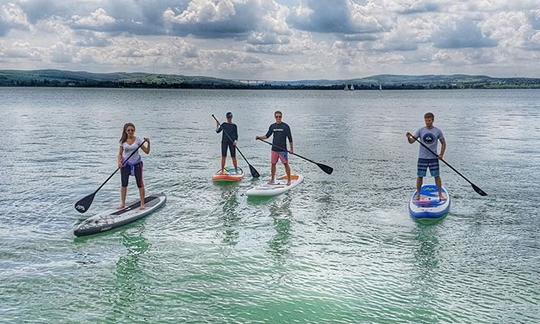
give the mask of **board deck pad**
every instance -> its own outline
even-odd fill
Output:
[[[110,214],[110,216],[114,216],[121,215],[134,209],[140,207],[140,201],[137,201],[114,213]],[[145,200],[145,208],[149,208],[153,206],[158,202],[159,202],[158,197],[154,196],[148,196],[150,197],[145,197],[144,202]]]
[[[244,173],[242,169],[240,167],[236,169],[233,167],[228,167],[224,168],[224,174],[231,175],[243,175]],[[220,171],[219,169],[218,173],[216,173],[217,175]]]

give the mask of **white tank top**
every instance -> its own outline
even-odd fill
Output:
[[[126,161],[126,158],[130,156],[136,149],[137,151],[137,152],[133,154],[127,163],[132,165],[137,163],[141,161],[141,157],[139,153],[137,149],[143,142],[143,140],[136,136],[135,141],[131,145],[126,142],[122,143],[121,146],[123,149],[123,153],[122,155],[123,161]]]

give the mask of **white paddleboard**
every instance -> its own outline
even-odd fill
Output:
[[[291,184],[287,186],[287,175],[280,177],[272,184],[265,183],[249,189],[246,193],[248,197],[269,197],[278,195],[288,191],[294,188],[304,181],[304,177],[300,174],[296,175],[291,175]]]
[[[164,193],[156,195],[152,195],[145,197],[145,209],[141,210],[140,208],[140,200],[127,204],[125,208],[121,209],[113,209],[91,217],[85,220],[74,229],[74,234],[77,236],[89,235],[105,231],[133,222],[150,214],[164,205],[166,201],[166,197]]]

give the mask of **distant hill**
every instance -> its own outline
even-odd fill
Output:
[[[362,78],[338,80],[308,80],[286,81],[266,81],[254,80],[250,82],[246,80],[232,80],[201,76],[190,76],[166,74],[136,73],[93,73],[81,71],[46,70],[0,70],[0,86],[32,86],[55,87],[84,87],[131,88],[168,88],[241,89],[327,89],[332,90],[343,89],[345,85],[352,86],[356,89],[426,89],[499,88],[540,88],[540,78],[494,78],[489,76],[456,74],[452,75],[378,75]]]
[[[352,85],[357,89],[378,89],[380,85],[383,89],[413,89],[462,88],[540,88],[540,78],[496,78],[480,75],[466,75],[462,74],[446,75],[393,75],[383,74],[362,78],[338,80],[310,80],[288,81],[282,81],[270,82],[274,85],[338,87],[342,88],[346,85]]]
[[[63,87],[121,87],[166,88],[234,88],[243,86],[242,82],[216,78],[200,76],[191,76],[160,74],[140,73],[93,73],[81,71],[45,70],[34,70],[30,71],[18,70],[0,70],[0,86],[40,86]]]

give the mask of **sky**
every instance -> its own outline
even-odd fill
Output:
[[[142,72],[209,76],[238,79],[283,80],[318,79],[346,79],[381,74],[478,74],[502,77],[540,77],[540,0],[463,0],[211,0],[0,0],[0,69],[42,69],[49,68],[98,72]]]

